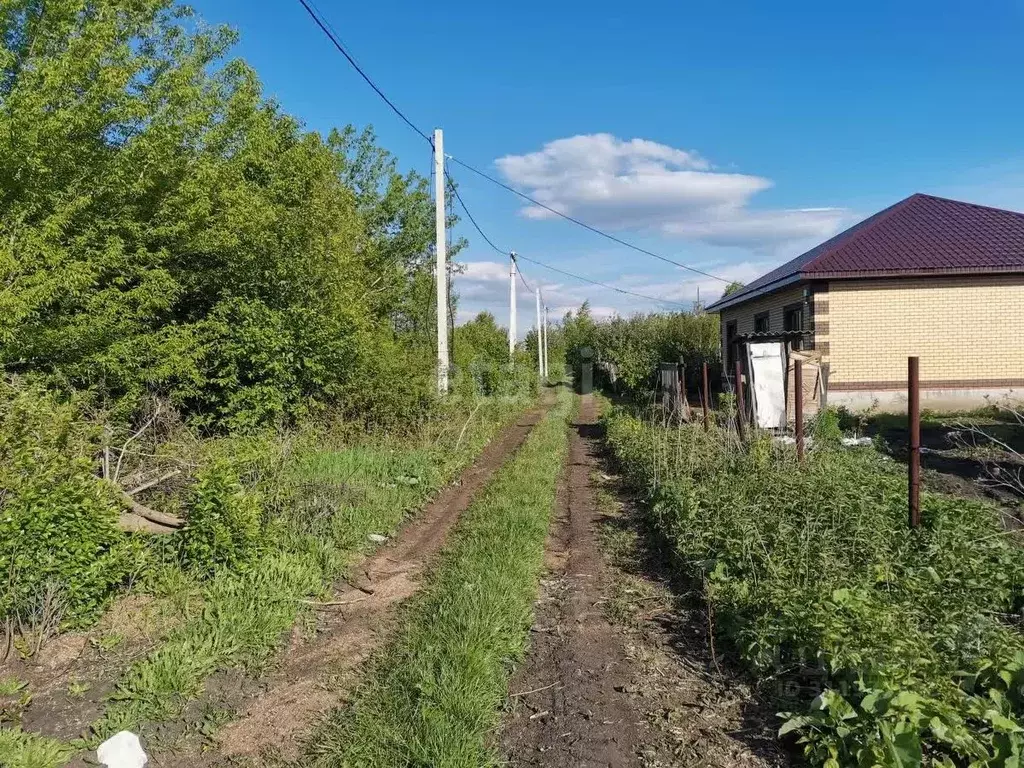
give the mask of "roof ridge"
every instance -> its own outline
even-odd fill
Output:
[[[925,195],[921,193],[915,193],[866,218],[834,236],[831,245],[820,252],[812,259],[801,266],[798,273],[802,274],[806,272],[822,259],[833,254],[836,249],[845,245],[871,231],[898,211],[902,210],[914,200]]]
[[[964,201],[928,193],[924,193],[918,192],[911,196],[908,200],[914,197],[926,198],[938,201],[985,210],[1014,215],[1015,216],[1024,217],[1024,212],[966,201]]]

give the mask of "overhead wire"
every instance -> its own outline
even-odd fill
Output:
[[[648,295],[622,288],[613,285],[590,279],[550,265],[533,258],[517,253],[517,257],[533,264],[574,279],[623,294],[663,304],[684,307],[688,307],[684,303]]]
[[[667,257],[606,232],[577,218],[562,212],[509,185],[450,154],[446,154],[445,161],[449,160],[505,190],[561,218],[620,245],[683,269],[727,284],[732,281]],[[309,0],[298,1],[320,29],[362,78],[406,125],[433,147],[433,139],[402,112],[370,77],[346,48],[325,17]],[[674,302],[647,296],[588,279],[530,259],[526,259],[546,268],[589,283],[623,293],[663,303],[682,305],[678,302]],[[506,254],[491,241],[473,219],[456,189],[455,194],[471,222],[490,247],[502,254]]]
[[[524,193],[463,161],[451,155],[446,155],[448,159],[490,182],[551,213],[575,224],[591,232],[618,244],[654,258],[700,275],[729,284],[730,280],[690,266],[649,250],[604,231],[579,219],[564,213]]]
[[[314,11],[314,6],[307,0],[299,0],[300,3],[321,30],[330,40],[337,49],[364,80],[404,123],[425,140],[433,146],[433,139],[413,123],[387,96],[368,75],[348,51],[326,21],[326,16],[321,19],[322,15],[318,10]]]
[[[498,253],[504,256],[511,256],[516,262],[521,259],[541,267],[574,279],[623,294],[668,305],[674,305],[685,307],[683,303],[643,294],[584,277],[560,268],[554,267],[539,260],[525,256],[517,252],[513,255],[509,252],[504,251],[494,244],[492,240],[487,236],[466,205],[454,182],[451,186],[457,199],[470,222],[483,239]],[[524,284],[528,290],[532,290],[526,282],[523,277]],[[522,271],[517,269],[518,273],[522,278]]]

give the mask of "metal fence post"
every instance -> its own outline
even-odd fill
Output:
[[[704,361],[702,370],[703,378],[703,393],[702,402],[704,427],[705,431],[709,431],[709,405],[710,397],[709,384],[708,365]]]
[[[745,401],[742,380],[742,371],[741,364],[738,359],[735,363],[735,383],[736,397],[737,419],[737,429],[740,440],[744,440]]]
[[[920,523],[920,405],[919,378],[919,358],[911,355],[908,359],[908,406],[909,440],[908,473],[909,525],[911,529],[919,527]]]
[[[795,417],[795,434],[798,460],[803,461],[804,457],[804,430],[803,407],[803,385],[802,364],[802,360],[796,360],[794,367],[794,389]]]

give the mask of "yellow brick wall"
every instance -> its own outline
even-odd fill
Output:
[[[951,388],[967,386],[964,382],[984,380],[989,382],[1024,379],[1024,276],[1018,275],[903,279],[843,280],[830,282],[828,292],[817,295],[828,300],[828,314],[816,313],[816,322],[827,321],[830,388],[867,388],[871,383],[906,382],[907,356],[919,355],[921,385],[946,381]]]

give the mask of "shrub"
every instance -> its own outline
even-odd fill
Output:
[[[831,408],[827,408],[820,411],[815,417],[812,427],[812,434],[817,445],[838,445],[842,439],[841,416],[838,410]]]
[[[37,621],[44,593],[49,592],[49,601],[59,600],[65,623],[77,624],[95,617],[114,588],[123,581],[134,561],[133,548],[117,527],[119,505],[112,489],[96,476],[93,458],[98,448],[96,430],[82,419],[75,406],[59,402],[52,396],[19,383],[0,382],[0,585],[0,618],[15,615]]]
[[[655,521],[679,554],[678,563],[694,581],[704,584],[720,631],[759,677],[793,682],[779,693],[790,712],[782,732],[798,736],[812,762],[821,765],[1011,765],[1024,747],[1024,639],[1016,626],[1024,592],[1024,562],[1019,547],[1002,528],[997,511],[984,503],[922,493],[923,527],[911,532],[906,526],[907,490],[905,476],[872,452],[814,451],[798,466],[789,451],[766,453],[760,441],[741,448],[718,433],[685,426],[679,434],[619,414],[610,420],[609,438],[632,483],[648,492]],[[811,689],[821,694],[808,704]]]
[[[242,486],[234,469],[226,460],[218,459],[201,471],[190,502],[187,522],[181,533],[181,550],[183,561],[189,568],[209,574],[221,567],[243,569],[251,563],[261,546],[262,509],[257,495]]]

